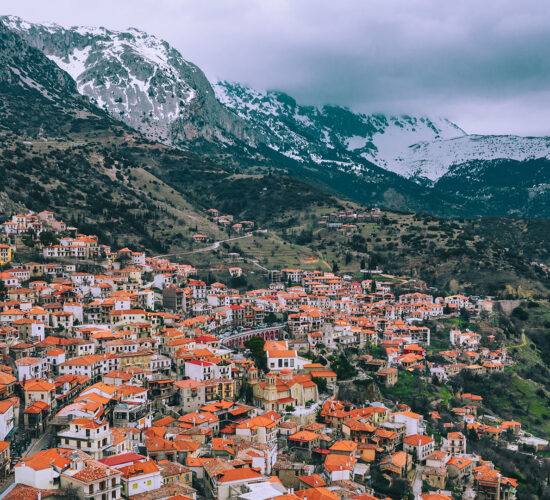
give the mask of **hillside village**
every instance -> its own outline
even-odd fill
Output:
[[[336,272],[287,268],[266,271],[264,288],[244,290],[229,284],[243,269],[228,266],[226,283],[204,281],[192,265],[126,248],[114,249],[101,243],[95,234],[81,234],[48,211],[37,213],[7,214],[0,238],[0,486],[4,499],[88,499],[179,500],[211,498],[218,500],[360,500],[410,498],[427,500],[464,499],[515,500],[523,478],[502,473],[499,462],[480,452],[481,445],[543,461],[549,444],[516,421],[486,412],[483,397],[453,386],[458,377],[483,377],[509,373],[517,362],[505,340],[471,327],[472,319],[492,317],[496,305],[491,297],[437,294],[416,280],[363,269],[361,278]],[[353,232],[353,222],[377,222],[377,210],[364,214],[333,214],[322,217],[318,224]],[[238,222],[210,208],[207,216],[233,233],[252,230],[253,221]],[[424,384],[432,398],[407,404],[404,396],[415,396],[416,384]]]

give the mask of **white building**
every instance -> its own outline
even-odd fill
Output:
[[[64,448],[76,450],[82,450],[96,460],[103,458],[104,451],[113,444],[112,434],[107,422],[89,418],[78,418],[71,421],[68,429],[63,430],[58,433],[58,437],[60,442],[60,446]]]
[[[193,380],[201,381],[219,379],[231,379],[231,363],[224,363],[216,364],[211,362],[200,360],[190,360],[185,363],[185,375]]]
[[[14,427],[15,423],[14,412],[14,403],[10,400],[4,400],[0,402],[0,440],[5,440],[5,438]]]
[[[154,460],[147,460],[149,461],[138,462],[118,469],[122,474],[122,494],[127,497],[159,489],[163,484],[161,472]]]
[[[42,379],[47,377],[48,371],[48,364],[46,359],[42,358],[37,358],[25,357],[15,361],[17,372],[18,381],[21,382],[25,380],[36,378]]]
[[[389,422],[394,423],[405,424],[406,428],[405,434],[408,436],[409,435],[423,434],[425,431],[425,426],[422,416],[413,412],[407,411],[391,413],[389,417]]]
[[[435,442],[433,438],[423,435],[415,434],[406,436],[403,441],[403,448],[405,452],[413,455],[416,459],[416,461],[421,462],[425,460],[434,450]]]

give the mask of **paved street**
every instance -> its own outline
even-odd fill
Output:
[[[412,491],[415,497],[415,498],[419,498],[422,492],[422,475],[424,467],[419,465],[418,465],[416,469],[416,471],[412,486]]]
[[[51,428],[48,428],[46,432],[41,435],[38,439],[33,439],[31,444],[27,450],[24,455],[26,457],[30,456],[37,452],[42,450],[42,448],[49,444],[52,434]]]

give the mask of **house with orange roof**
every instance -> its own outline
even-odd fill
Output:
[[[371,437],[371,441],[377,445],[378,447],[387,452],[390,452],[395,450],[400,441],[400,434],[391,430],[386,429],[380,428],[376,428],[374,435]]]
[[[465,454],[466,452],[466,438],[463,433],[459,432],[449,432],[443,444],[442,449],[445,449],[450,455]]]
[[[471,476],[474,468],[475,462],[467,458],[459,456],[453,456],[448,460],[446,465],[449,479],[453,481],[463,481],[468,480]]]
[[[403,450],[408,453],[412,454],[416,461],[422,462],[434,451],[435,445],[434,439],[425,435],[414,434],[406,436],[403,441]]]
[[[521,423],[516,421],[502,421],[500,425],[500,429],[513,433],[514,435],[518,435],[520,433],[521,429]]]
[[[29,340],[32,342],[39,342],[45,339],[45,325],[44,321],[27,317],[28,318],[22,318],[12,322],[12,326],[18,330],[20,334],[20,338],[23,340]],[[44,311],[45,315],[47,313]]]
[[[279,427],[278,422],[281,417],[277,418],[278,415],[273,412],[269,412],[246,420],[237,424],[235,428],[235,434],[238,436],[244,436],[254,443],[268,444],[269,445],[276,443],[278,430]]]
[[[298,477],[299,482],[299,486],[303,489],[315,488],[326,487],[327,485],[324,479],[320,476],[316,474],[312,474]]]
[[[170,440],[165,439],[161,437],[152,437],[145,440],[145,445],[148,453],[150,457],[157,460],[161,459],[176,460],[178,452],[178,450],[174,442]]]
[[[140,494],[159,489],[163,483],[161,472],[157,464],[154,460],[143,460],[117,469],[122,473],[121,479],[122,487],[122,495],[126,497],[130,497],[137,494]]]
[[[331,453],[326,456],[323,468],[324,468],[324,474],[331,483],[335,481],[350,481],[353,477],[353,472],[356,462],[356,458],[353,456],[348,456]]]
[[[413,459],[412,455],[408,454],[404,451],[400,451],[388,456],[383,459],[380,464],[380,470],[385,474],[395,477],[402,477],[406,475],[406,473],[412,469]]]
[[[216,434],[219,430],[219,420],[217,416],[212,413],[208,412],[192,412],[181,416],[178,419],[179,425],[177,426],[185,429],[198,428],[211,430]]]
[[[22,458],[15,466],[14,470],[15,476],[15,483],[41,489],[57,489],[57,483],[60,473],[66,469],[70,464],[70,460],[66,457],[68,449],[55,448],[38,452],[31,456]]]
[[[25,380],[37,378],[40,379],[46,379],[48,372],[48,364],[46,358],[23,357],[15,361],[18,379],[20,382],[24,382]]]
[[[230,439],[220,438],[212,438],[212,449],[213,455],[217,457],[232,458],[236,455],[237,449],[235,441]]]
[[[293,453],[297,453],[302,457],[311,457],[312,451],[319,448],[320,440],[321,435],[310,431],[302,430],[287,437],[289,449],[291,449]]]
[[[192,479],[193,475],[191,470],[178,462],[173,462],[166,460],[161,460],[156,463],[160,469],[163,483],[164,485],[168,485],[176,483],[183,483],[190,486],[192,485]]]
[[[342,423],[342,434],[356,443],[368,443],[376,429],[368,416],[359,416],[353,417],[346,420]]]
[[[84,458],[77,460],[72,456],[69,467],[60,473],[60,490],[65,491],[69,489],[76,489],[78,498],[87,498],[97,500],[110,498],[115,499],[120,498],[121,492],[121,472],[100,462],[88,458]]]
[[[35,378],[24,381],[23,385],[23,390],[25,402],[25,405],[38,401],[45,402],[51,409],[55,409],[57,405],[56,398],[56,389],[55,384],[39,378]]]
[[[358,444],[350,440],[340,440],[332,444],[329,449],[331,453],[339,455],[350,456],[356,457],[358,449]]]
[[[49,367],[50,371],[54,376],[59,374],[59,365],[66,361],[66,353],[64,349],[54,348],[49,350],[45,352],[46,357]]]
[[[213,481],[212,488],[212,495],[219,500],[228,500],[231,496],[231,491],[245,487],[250,491],[255,484],[265,482],[267,478],[251,468],[244,467],[242,468],[232,468],[217,474]]]
[[[497,498],[501,500],[514,500],[516,497],[516,490],[519,482],[516,479],[503,476],[498,470],[486,467],[482,467],[474,473],[474,487],[477,493],[477,498],[481,500],[488,500]]]

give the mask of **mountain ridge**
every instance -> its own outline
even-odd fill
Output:
[[[550,138],[470,135],[447,119],[405,115],[361,114],[340,106],[303,106],[285,92],[255,90],[241,84],[222,82],[211,84],[202,71],[166,42],[135,28],[122,31],[85,27],[66,28],[53,24],[32,24],[13,16],[1,17],[7,26],[45,54],[61,68],[70,73],[80,93],[90,98],[98,107],[151,139],[233,165],[237,170],[279,169],[362,203],[377,203],[392,209],[432,212],[444,216],[495,214],[491,200],[491,186],[484,186],[489,195],[479,202],[453,188],[444,178],[449,171],[461,172],[463,179],[469,174],[463,168],[452,170],[454,166],[484,161],[484,167],[493,170],[495,165],[509,165],[504,160],[524,162],[550,156]],[[525,207],[513,193],[514,185],[510,184],[507,190],[499,189],[499,197],[508,192],[510,206],[500,202],[501,215],[522,215]],[[529,192],[543,201],[532,204],[538,207],[534,216],[550,216],[550,209],[544,209],[544,193],[540,194],[534,179]]]

